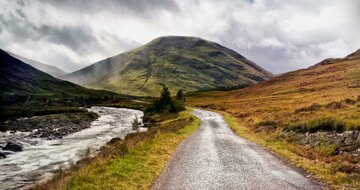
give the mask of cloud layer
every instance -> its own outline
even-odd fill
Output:
[[[7,50],[22,56],[56,66],[67,71],[73,71],[105,58],[139,46],[159,36],[173,35],[197,36],[216,42],[233,49],[267,69],[275,73],[279,73],[306,67],[329,57],[341,57],[346,55],[360,47],[360,19],[360,1],[354,0],[290,0],[285,2],[278,0],[226,0],[222,1],[210,0],[112,0],[99,1],[95,0],[41,0],[37,1],[25,0],[10,1],[6,0],[0,0],[0,48]]]

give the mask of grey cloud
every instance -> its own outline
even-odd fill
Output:
[[[57,44],[64,45],[70,48],[75,51],[87,51],[90,45],[96,45],[98,44],[97,40],[92,34],[91,30],[87,28],[81,27],[64,27],[60,28],[47,26],[46,25],[39,28],[37,28],[37,29],[39,33],[47,38],[48,40]]]
[[[0,21],[4,26],[12,35],[16,36],[16,41],[28,40],[37,41],[41,39],[45,39],[51,42],[68,47],[75,51],[91,51],[91,49],[86,49],[92,46],[96,46],[98,43],[91,30],[85,26],[70,27],[70,26],[61,27],[46,25],[36,25],[27,19],[27,18],[22,10],[18,8],[11,12],[7,15],[0,15]]]
[[[66,70],[76,69],[101,59],[141,45],[160,35],[193,35],[212,40],[235,50],[272,72],[278,73],[305,67],[330,56],[335,57],[341,55],[336,51],[341,48],[349,52],[359,48],[358,34],[360,29],[358,23],[360,16],[360,0],[320,0],[316,1],[310,0],[297,1],[291,0],[285,2],[276,0],[225,0],[220,2],[216,0],[106,0],[102,1],[94,0],[43,0],[33,1],[27,0],[5,1],[0,0],[0,5],[8,8],[0,10],[0,48],[13,47],[11,48],[27,47],[30,55],[38,52],[34,47],[45,46],[47,53],[39,52],[40,61],[56,64]],[[306,16],[316,18],[329,8],[334,9],[337,16],[350,17],[346,21],[342,21],[335,26],[331,18],[324,18],[325,26],[318,27],[316,23],[307,27],[308,23],[306,19],[294,26],[292,18]],[[212,30],[212,26],[204,22],[220,22],[220,29]],[[55,47],[54,51],[48,47],[55,44],[65,47],[64,49]],[[216,19],[214,20],[207,20],[206,16]],[[45,19],[39,18],[39,12]],[[12,49],[8,50],[21,54]],[[302,31],[303,27],[309,29]],[[57,23],[60,19],[61,23]]]
[[[172,0],[112,0],[106,0],[102,1],[94,0],[51,0],[41,0],[42,3],[46,3],[57,7],[74,11],[86,12],[86,13],[107,11],[131,13],[136,16],[139,16],[145,18],[151,17],[155,11],[160,10],[165,10],[170,12],[174,12],[179,11],[179,9],[176,2]]]

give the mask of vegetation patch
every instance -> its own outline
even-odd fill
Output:
[[[295,113],[305,112],[309,112],[318,110],[322,107],[320,106],[322,105],[315,103],[313,104],[308,107],[306,107],[298,109],[295,110]]]
[[[345,129],[345,123],[342,121],[335,118],[330,117],[327,117],[323,118],[312,120],[308,122],[294,123],[290,125],[288,125],[290,126],[284,129],[289,130],[291,130],[297,132],[308,132],[312,133],[320,131],[330,131],[343,132]]]

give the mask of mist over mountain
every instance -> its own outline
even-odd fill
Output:
[[[69,74],[62,77],[64,79],[90,88],[110,90],[119,93],[125,94],[147,96],[156,96],[160,94],[160,90],[164,84],[173,92],[181,89],[187,92],[203,89],[207,89],[223,87],[232,87],[242,85],[252,84],[271,78],[272,74],[262,68],[234,51],[215,43],[200,38],[192,37],[169,36],[158,38],[140,47],[127,52],[116,55],[100,61],[78,71]]]
[[[13,53],[12,52],[8,52],[9,54],[25,63],[26,63],[41,71],[42,71],[56,77],[62,76],[67,74],[68,73],[62,70],[57,67],[50,65],[46,64],[36,61],[29,59]]]

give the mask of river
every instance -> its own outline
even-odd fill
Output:
[[[92,122],[91,127],[78,132],[67,135],[61,139],[49,140],[38,138],[29,138],[27,133],[20,133],[0,132],[0,146],[4,146],[8,140],[13,140],[23,145],[23,151],[11,154],[4,159],[0,159],[0,190],[25,189],[37,183],[43,182],[52,178],[55,171],[61,168],[65,169],[70,167],[78,161],[86,156],[95,156],[99,148],[109,142],[112,138],[119,137],[123,139],[127,134],[134,132],[131,128],[131,123],[135,117],[140,118],[144,115],[141,111],[121,108],[97,107],[93,107],[88,109],[101,115],[96,121]]]

